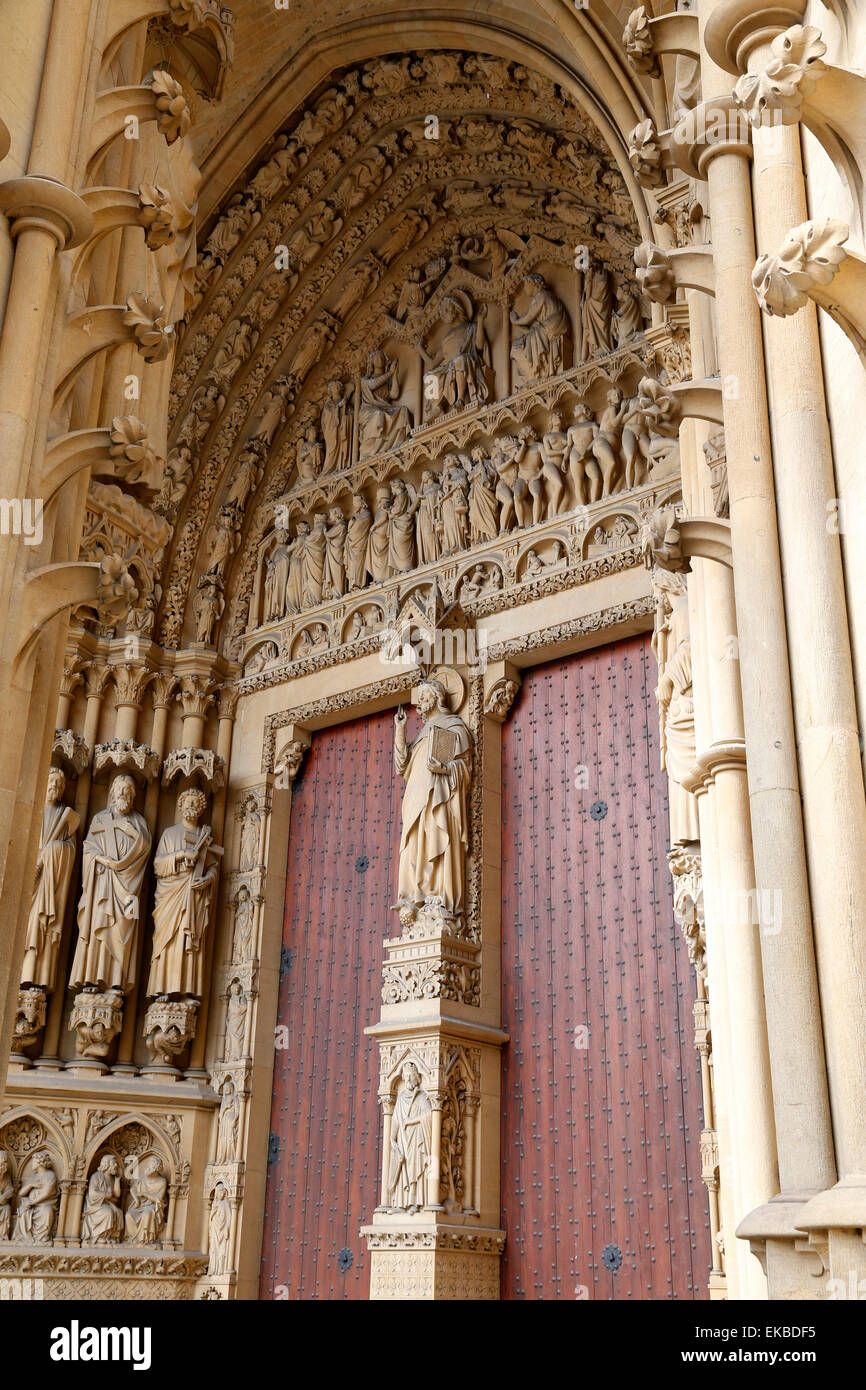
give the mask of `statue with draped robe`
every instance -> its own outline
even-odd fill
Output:
[[[93,817],[83,846],[82,869],[82,889],[78,910],[78,940],[72,966],[70,988],[115,989],[127,994],[135,983],[136,961],[135,950],[140,911],[140,895],[153,839],[144,817],[134,810],[135,782],[128,774],[118,774],[113,778],[109,790],[107,807]]]
[[[52,767],[49,771],[34,889],[31,900],[21,977],[22,986],[39,986],[49,993],[55,989],[58,957],[65,912],[74,865],[76,848],[76,834],[81,822],[78,814],[63,802],[66,780],[62,769]]]
[[[198,788],[188,788],[179,795],[177,805],[178,823],[167,828],[160,839],[153,865],[156,882],[153,916],[154,926],[151,964],[146,993],[150,997],[180,996],[201,999],[204,992],[204,940],[209,921],[219,848],[214,846],[211,827],[198,825],[207,805],[207,798]]]

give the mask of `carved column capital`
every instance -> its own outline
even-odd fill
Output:
[[[194,674],[181,677],[178,698],[181,704],[184,718],[190,717],[203,718],[216,699],[215,691],[216,682],[213,676]]]
[[[115,702],[118,707],[129,706],[140,710],[144,691],[153,674],[146,666],[135,664],[111,666],[110,670],[115,689]]]
[[[159,672],[154,675],[150,685],[152,701],[154,708],[169,708],[174,698],[180,679],[172,672]]]
[[[756,72],[743,72],[733,88],[735,101],[746,113],[751,124],[756,127],[771,122],[792,125],[800,121],[804,98],[812,92],[827,68],[820,60],[827,50],[817,27],[797,24],[776,35],[770,44],[770,57],[768,62]],[[737,53],[738,67],[743,68],[756,44],[754,37],[748,43],[741,44]],[[766,31],[761,36],[766,43]]]

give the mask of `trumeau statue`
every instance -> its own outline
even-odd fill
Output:
[[[97,1169],[90,1177],[84,1206],[81,1235],[83,1244],[99,1244],[116,1243],[122,1239],[124,1228],[124,1217],[120,1203],[121,1195],[121,1172],[118,1159],[114,1155],[106,1154],[101,1159]]]
[[[49,774],[35,884],[29,914],[21,979],[22,984],[38,986],[50,993],[55,988],[59,948],[70,884],[75,861],[76,835],[80,822],[79,814],[62,802],[66,785],[64,773],[58,768],[51,768]]]
[[[398,908],[413,911],[433,898],[446,915],[459,916],[464,909],[468,836],[467,791],[471,777],[472,749],[470,730],[459,716],[448,711],[446,689],[439,680],[426,680],[418,686],[416,704],[425,726],[409,747],[406,742],[406,716],[401,707],[395,717],[395,771],[406,780],[403,802],[398,881]]]
[[[392,1119],[389,1185],[390,1204],[392,1208],[416,1212],[426,1205],[425,1184],[432,1151],[432,1109],[430,1101],[421,1086],[420,1076],[415,1063],[407,1062],[402,1069],[400,1086],[396,1097]]]
[[[659,668],[658,695],[662,765],[668,774],[672,844],[681,845],[700,839],[696,798],[681,785],[695,765],[696,745],[687,590],[685,576],[656,567],[653,573],[653,584],[656,600],[655,625],[652,644]]]
[[[483,304],[476,309],[469,294],[462,290],[453,290],[443,298],[439,307],[440,319],[444,329],[437,349],[428,354],[421,339],[416,342],[425,366],[425,403],[429,419],[442,411],[488,403],[490,391],[488,377],[490,362],[490,348],[485,326],[487,306]]]
[[[532,296],[528,306],[522,315],[513,309],[510,316],[515,329],[524,330],[511,346],[511,356],[523,384],[562,372],[566,366],[566,351],[570,337],[570,322],[565,306],[542,276],[534,272],[524,277],[524,291]]]
[[[397,361],[390,361],[380,349],[370,354],[365,375],[361,379],[359,409],[359,457],[363,459],[397,448],[407,439],[412,427],[412,417],[407,407],[396,405],[400,392]]]
[[[128,993],[135,981],[135,944],[140,912],[140,895],[152,842],[152,837],[143,816],[134,810],[135,783],[131,776],[120,774],[114,777],[109,790],[107,808],[93,816],[83,847],[82,872],[82,891],[78,909],[78,939],[71,972],[71,988],[115,988]]]
[[[204,987],[204,940],[208,924],[219,849],[213,843],[211,827],[197,824],[207,807],[207,797],[195,787],[180,793],[177,804],[179,821],[165,830],[159,842],[153,864],[156,886],[153,913],[154,924],[152,958],[146,993],[150,997],[174,995],[202,998]]]

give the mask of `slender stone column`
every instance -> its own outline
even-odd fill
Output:
[[[750,280],[755,257],[747,135],[732,127],[728,137],[705,145],[697,160],[710,188],[716,280],[716,308],[720,369],[725,386],[725,425],[736,603],[757,896],[760,903],[781,893],[782,922],[765,924],[761,946],[781,1189],[787,1203],[827,1187],[835,1175],[797,765],[760,319]],[[730,107],[730,79],[702,52],[703,110],[712,116]],[[705,0],[701,8],[702,22],[715,6]]]
[[[866,1053],[866,813],[840,537],[827,524],[827,505],[836,493],[816,307],[810,300],[795,316],[764,318],[768,387],[784,591],[789,632],[794,716],[837,1169],[840,1182],[833,1204],[841,1226],[861,1227],[866,1221],[866,1104],[862,1063]],[[753,189],[759,250],[771,251],[783,243],[788,230],[809,218],[798,127],[773,124],[754,131]],[[757,13],[753,32],[742,37],[736,56],[738,70],[759,74],[771,60],[770,41],[775,36]],[[858,1275],[866,1275],[866,1248],[859,1246]]]

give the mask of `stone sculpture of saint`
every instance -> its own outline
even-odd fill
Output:
[[[499,533],[499,506],[496,496],[496,474],[483,449],[477,446],[471,453],[472,462],[469,473],[470,482],[468,494],[470,539],[473,544],[494,539]]]
[[[212,1197],[209,1220],[209,1262],[208,1273],[215,1275],[221,1275],[229,1272],[229,1248],[231,1221],[231,1201],[226,1187],[221,1183],[216,1186]]]
[[[398,880],[398,907],[419,908],[429,899],[435,899],[447,914],[460,915],[465,903],[466,854],[468,845],[467,791],[471,777],[472,747],[470,732],[462,719],[448,710],[446,688],[436,679],[419,684],[416,702],[424,727],[408,748],[406,741],[406,714],[400,709],[395,717],[395,768],[406,782],[403,798]]]
[[[476,309],[466,291],[455,290],[443,298],[440,307],[440,317],[445,329],[437,350],[431,354],[426,351],[421,340],[416,342],[425,366],[425,399],[432,408],[432,412],[485,404],[489,398],[488,369],[490,365],[490,349],[485,327],[486,305],[481,305]]]
[[[419,505],[416,517],[416,547],[419,565],[430,563],[439,558],[439,531],[440,517],[439,500],[440,488],[438,479],[432,470],[425,470],[421,475],[419,495]]]
[[[359,410],[359,457],[363,459],[398,448],[407,438],[412,428],[412,420],[408,407],[396,405],[400,392],[397,361],[390,361],[384,352],[379,350],[371,354],[368,360],[366,375],[361,378]]]
[[[28,920],[21,980],[22,985],[42,987],[48,994],[55,988],[60,941],[75,858],[77,830],[81,822],[78,814],[63,802],[66,783],[64,773],[58,768],[50,768],[34,886]]]
[[[237,1154],[240,1114],[240,1103],[235,1084],[230,1077],[223,1082],[218,1123],[217,1150],[216,1159],[217,1163],[227,1163],[235,1160]]]
[[[32,1175],[20,1184],[15,1230],[13,1239],[42,1244],[50,1242],[53,1231],[59,1197],[59,1185],[50,1154],[45,1150],[34,1156]]]
[[[135,982],[135,945],[140,913],[140,896],[152,842],[152,837],[143,816],[134,810],[135,782],[130,775],[118,774],[110,784],[107,808],[93,816],[83,847],[82,870],[82,890],[78,910],[78,939],[72,967],[70,986],[74,989],[117,989],[127,994]]]
[[[432,1152],[432,1106],[422,1087],[419,1073],[415,1063],[407,1062],[401,1070],[401,1084],[396,1097],[392,1119],[389,1183],[390,1204],[393,1208],[416,1212],[426,1205],[426,1179]]]
[[[366,570],[375,582],[380,582],[390,577],[390,522],[391,490],[386,483],[376,489],[375,506],[369,531],[366,562]]]
[[[322,408],[320,426],[325,446],[322,473],[337,472],[349,467],[351,461],[352,439],[352,386],[344,387],[340,381],[333,381],[329,383],[327,398]]]
[[[318,438],[315,425],[311,424],[307,428],[296,449],[297,483],[302,486],[311,485],[324,469],[325,447]]]
[[[10,1239],[12,1220],[12,1203],[14,1195],[14,1187],[8,1154],[5,1149],[0,1149],[0,1241],[6,1241]]]
[[[460,460],[456,455],[447,455],[443,472],[439,503],[442,523],[441,550],[445,556],[457,553],[465,549],[468,543],[469,525],[468,479],[465,470],[461,467]]]
[[[284,610],[286,614],[298,613],[303,605],[305,557],[306,548],[311,528],[307,521],[299,521],[296,530],[296,535],[289,547],[289,571],[286,585]]]
[[[510,318],[515,327],[524,330],[511,346],[511,356],[523,383],[562,372],[566,365],[566,350],[570,334],[570,324],[567,312],[562,302],[540,274],[534,272],[524,277],[524,289],[533,296],[523,315],[512,310]]]
[[[198,788],[187,788],[177,800],[178,823],[167,828],[160,839],[153,865],[156,882],[153,916],[154,926],[152,956],[146,992],[149,997],[181,996],[200,999],[204,991],[204,940],[209,920],[214,883],[217,871],[217,851],[210,826],[200,826],[199,822],[207,806],[207,798]]]
[[[224,1061],[236,1061],[242,1058],[244,1049],[247,1002],[246,996],[239,981],[235,980],[230,986],[227,1005]]]
[[[365,587],[368,576],[367,562],[369,534],[372,521],[372,515],[363,494],[354,496],[346,534],[345,553],[346,579],[348,592]]]
[[[168,1181],[163,1172],[162,1161],[157,1155],[150,1154],[144,1157],[138,1166],[138,1174],[130,1180],[130,1201],[125,1218],[126,1239],[131,1243],[142,1245],[158,1244],[164,1223],[165,1201]]]
[[[115,1243],[122,1239],[124,1228],[124,1218],[121,1206],[121,1172],[119,1163],[115,1155],[107,1154],[101,1158],[97,1170],[90,1176],[83,1213],[81,1238],[84,1245]]]
[[[658,698],[663,769],[668,772],[671,836],[673,845],[684,845],[699,838],[699,830],[696,798],[681,785],[694,768],[696,756],[696,742],[687,592],[683,575],[656,568],[653,575],[653,584],[656,600],[656,615],[652,645],[659,667]]]
[[[289,574],[290,552],[288,544],[289,538],[286,530],[278,529],[276,533],[276,543],[271,555],[266,559],[265,572],[263,610],[264,623],[280,620],[285,614],[286,592]]]
[[[323,597],[327,599],[339,598],[344,594],[346,586],[346,551],[347,522],[341,507],[335,506],[328,511],[328,524],[325,531],[326,547],[325,578],[323,588]]]
[[[585,271],[581,310],[581,317],[584,360],[610,351],[612,346],[611,336],[612,328],[613,298],[610,273],[603,265],[594,263]]]
[[[302,586],[302,607],[313,607],[322,601],[325,576],[325,567],[327,550],[326,519],[324,514],[318,513],[313,517],[313,523],[306,537],[303,556]]]
[[[409,571],[415,566],[415,519],[420,501],[401,479],[395,479],[392,485],[392,501],[389,513],[390,522],[388,563],[391,574],[401,574]]]

